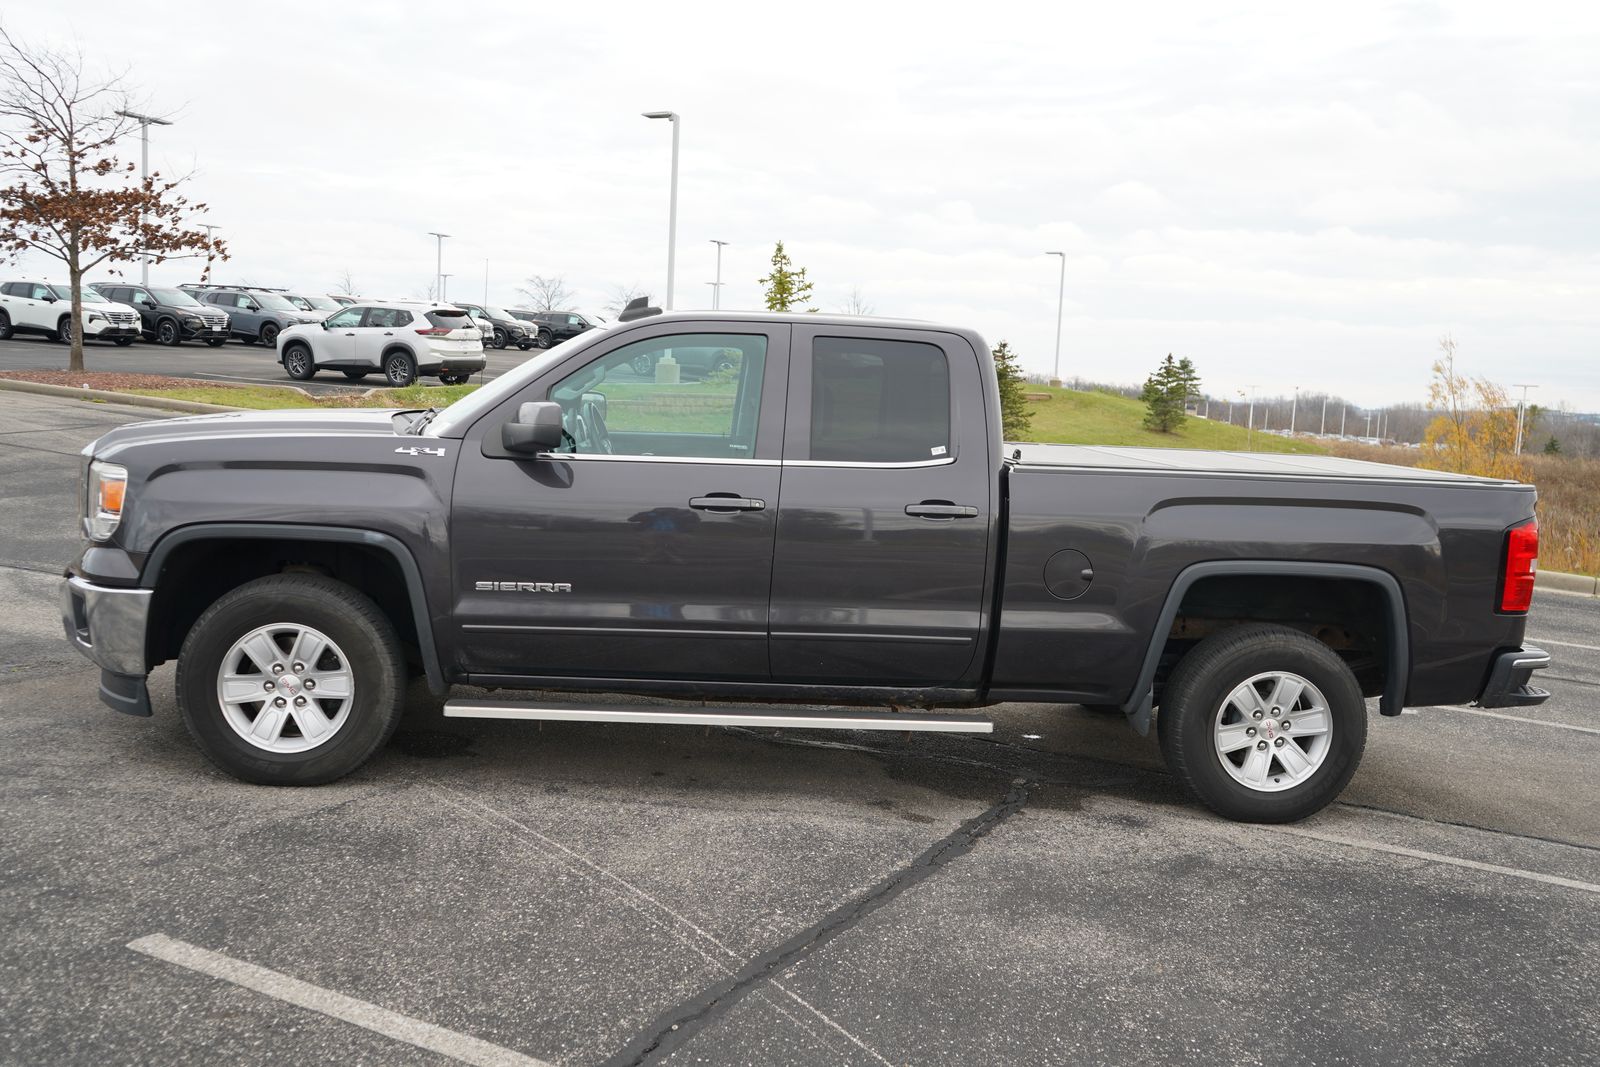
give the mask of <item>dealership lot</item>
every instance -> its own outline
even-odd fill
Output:
[[[216,348],[192,343],[171,348],[143,342],[122,348],[107,344],[90,343],[85,345],[85,369],[94,372],[134,372],[197,379],[220,384],[294,386],[315,393],[359,392],[382,385],[381,375],[354,386],[337,373],[325,373],[307,382],[292,382],[278,363],[273,348],[232,342]],[[68,363],[67,347],[41,337],[18,337],[0,342],[0,372],[26,370],[64,370]],[[490,380],[530,358],[539,358],[543,350],[491,349],[485,349],[488,364],[480,380]],[[424,378],[418,384],[437,387],[438,379]]]
[[[1154,748],[1115,720],[1070,707],[1003,705],[992,737],[833,735],[749,730],[447,720],[420,687],[390,749],[359,773],[331,787],[293,791],[244,786],[213,771],[190,744],[173,706],[171,665],[153,675],[154,719],[120,717],[94,700],[95,674],[60,638],[55,598],[59,572],[74,553],[78,449],[103,431],[151,412],[0,392],[0,769],[0,1062],[305,1062],[698,1063],[1343,1062],[1593,1062],[1600,1057],[1600,1020],[1590,1005],[1600,966],[1600,601],[1540,593],[1528,633],[1553,653],[1551,702],[1519,712],[1430,709],[1372,722],[1365,762],[1340,805],[1297,827],[1240,826],[1215,820],[1177,793]],[[277,384],[266,349],[158,349],[90,349],[89,369],[116,369],[119,358],[183,360],[197,366],[238,358]],[[0,370],[22,350],[55,346],[0,343]],[[528,354],[490,352],[503,370]]]

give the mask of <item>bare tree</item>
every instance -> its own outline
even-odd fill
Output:
[[[337,292],[342,295],[354,296],[358,295],[359,290],[353,278],[352,272],[347,266],[342,272],[340,279],[337,285]]]
[[[566,287],[564,276],[558,275],[551,276],[533,275],[526,280],[526,285],[517,290],[525,299],[530,309],[539,312],[562,311],[571,310],[571,306],[575,301],[576,294]]]
[[[857,286],[852,288],[841,309],[842,313],[849,315],[868,316],[876,314],[876,308],[866,300],[859,287]]]
[[[70,289],[70,312],[62,319],[71,340],[69,371],[82,371],[82,276],[103,262],[128,263],[149,255],[157,264],[185,252],[206,257],[205,278],[213,258],[227,258],[226,245],[197,227],[189,228],[184,216],[207,209],[173,192],[185,179],[164,180],[158,172],[140,180],[132,163],[122,164],[113,153],[114,144],[134,128],[134,120],[116,112],[128,110],[128,95],[121,77],[85,81],[83,53],[27,47],[0,27],[0,178],[11,183],[0,191],[0,252],[13,259],[26,252],[39,252],[61,261],[66,267]]]
[[[613,285],[608,301],[602,306],[605,311],[615,319],[630,301],[649,295],[635,282],[630,285]]]

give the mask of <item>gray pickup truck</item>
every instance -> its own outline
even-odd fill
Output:
[[[1528,682],[1550,657],[1523,642],[1538,549],[1532,486],[1324,457],[1004,444],[992,354],[975,332],[923,323],[818,315],[632,312],[617,325],[582,333],[443,410],[234,413],[127,425],[84,450],[84,549],[67,574],[61,598],[67,637],[102,669],[100,695],[111,708],[148,716],[147,673],[175,658],[177,705],[199,747],[221,768],[252,783],[321,784],[351,772],[383,745],[400,717],[408,676],[425,676],[448,716],[988,732],[980,707],[1014,700],[1115,707],[1142,733],[1154,723],[1168,765],[1202,802],[1229,818],[1279,822],[1305,817],[1336,797],[1354,773],[1367,740],[1367,696],[1388,716],[1411,704],[1535,705],[1549,695]],[[712,702],[698,706],[490,698],[482,690],[652,694]],[[722,353],[719,373],[695,380],[673,374],[674,350]]]

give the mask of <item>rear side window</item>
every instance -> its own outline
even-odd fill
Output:
[[[951,425],[948,362],[943,350],[933,344],[856,338],[817,338],[813,345],[810,458],[817,461],[857,463],[908,463],[949,458]]]
[[[458,309],[428,311],[425,315],[428,322],[434,327],[454,330],[474,328],[467,313]]]

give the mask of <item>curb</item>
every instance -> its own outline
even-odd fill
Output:
[[[6,390],[69,398],[113,402],[122,405],[203,414],[245,411],[250,409],[155,397],[87,388],[59,386],[8,379],[0,379],[0,392]]]
[[[1600,595],[1600,579],[1591,576],[1539,570],[1535,577],[1535,587],[1557,591],[1592,596]]]

